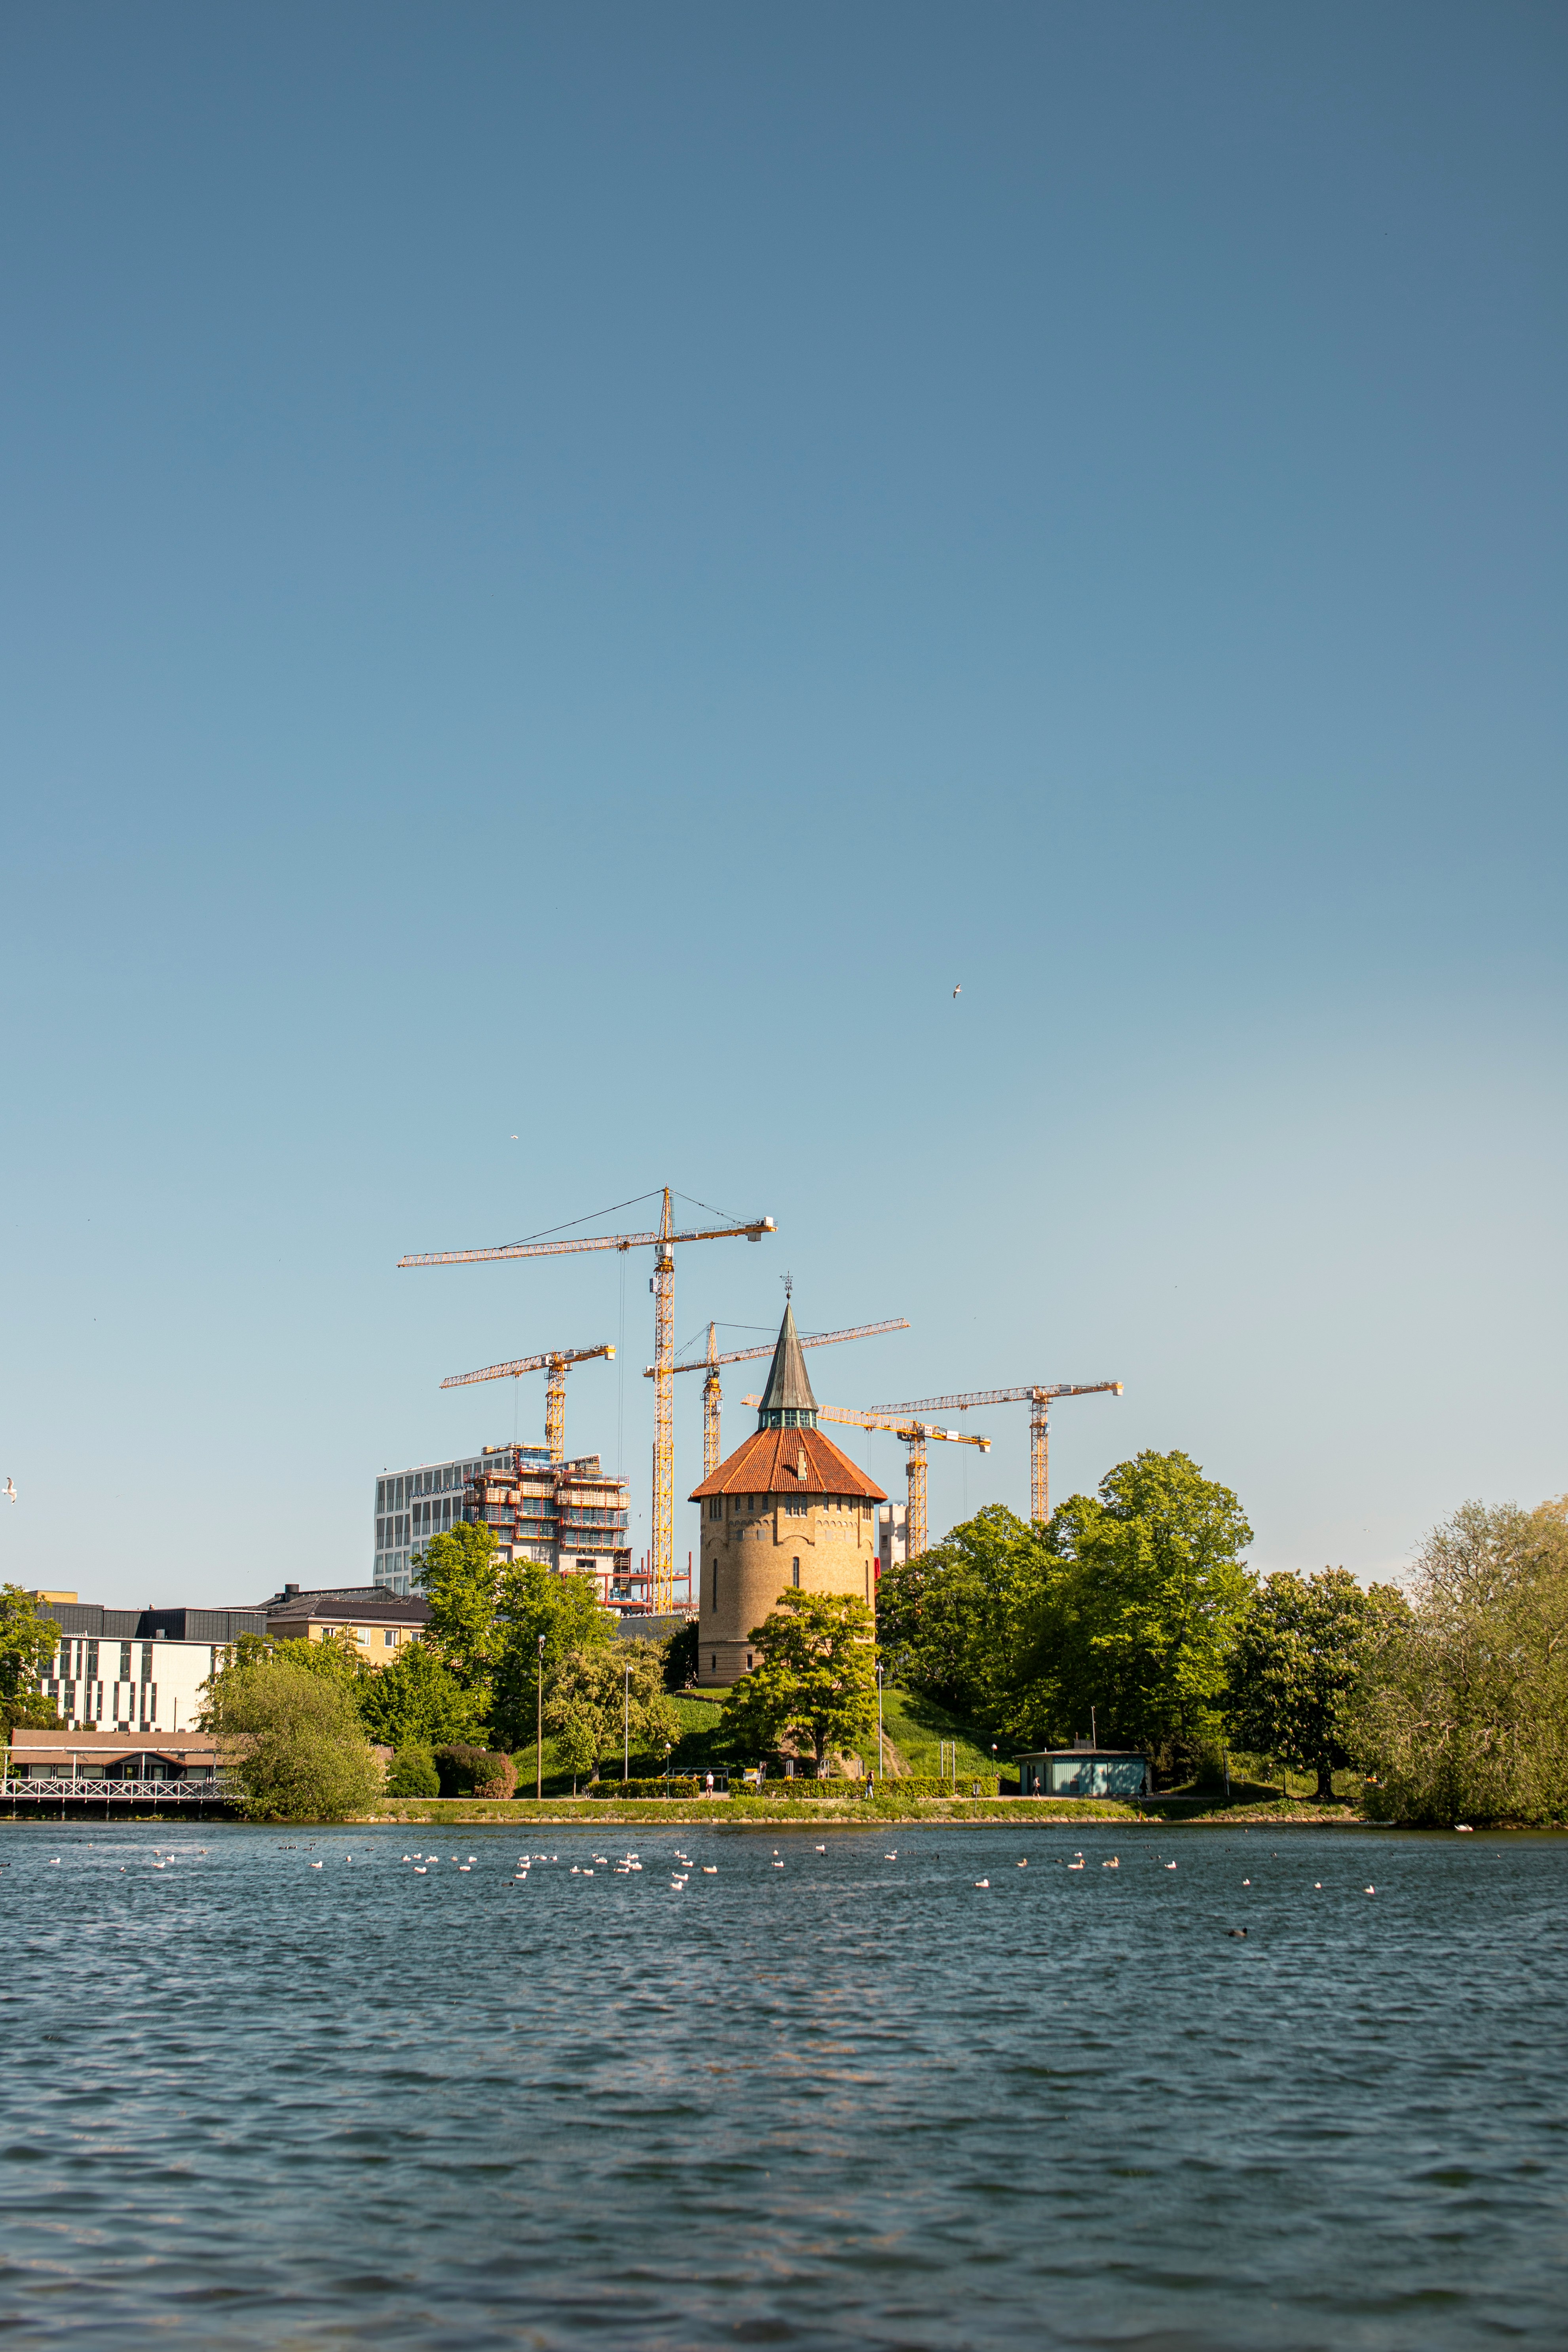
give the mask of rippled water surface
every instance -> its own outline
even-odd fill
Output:
[[[10,1826],[0,1829],[0,2333],[22,2344],[89,2332],[118,2347],[684,2347],[793,2342],[814,2347],[1047,2346],[1433,2347],[1567,2340],[1568,1840],[1276,1830],[1075,1830],[988,1831],[791,1832],[534,1830],[529,1878],[513,1880],[523,1832],[452,1832],[424,1877],[403,1856],[433,1832]],[[590,1858],[620,1856],[633,1837],[645,1868],[624,1876]],[[670,1885],[680,1847],[695,1865],[683,1890]]]

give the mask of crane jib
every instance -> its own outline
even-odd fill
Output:
[[[678,1232],[665,1234],[656,1231],[623,1235],[610,1235],[546,1243],[528,1243],[408,1255],[396,1262],[399,1269],[426,1265],[484,1262],[538,1255],[580,1253],[615,1248],[624,1252],[640,1246],[667,1246],[728,1237],[755,1239],[777,1228],[770,1217],[742,1225],[717,1229]]]

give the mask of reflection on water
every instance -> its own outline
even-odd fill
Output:
[[[1562,2343],[1568,1841],[1333,1832],[1052,1829],[1030,1820],[1007,1832],[447,1831],[439,1855],[403,1860],[429,1832],[7,1826],[1,1834],[0,2319],[19,2344],[88,2332],[123,2347],[687,2347],[794,2342],[811,2347],[1427,2347]],[[645,1868],[616,1870],[630,1834]]]

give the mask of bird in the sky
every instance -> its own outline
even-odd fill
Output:
[[[3,1492],[5,1499],[14,1503],[17,1498],[16,1490],[12,1478],[7,1476]]]
[[[509,1139],[516,1140],[520,1139],[518,1134],[512,1134]]]
[[[955,984],[952,990],[952,997],[955,1001],[961,992],[961,984]]]

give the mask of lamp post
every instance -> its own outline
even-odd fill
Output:
[[[626,1782],[629,1773],[629,1655],[624,1663],[624,1712],[623,1786]]]
[[[885,1759],[883,1732],[883,1681],[884,1670],[883,1662],[879,1654],[876,1664],[878,1701],[879,1762],[878,1776],[879,1782],[885,1776]]]
[[[666,1790],[666,1801],[668,1801],[670,1792],[669,1786],[671,1744],[667,1739],[664,1744]]]
[[[537,1638],[536,1745],[536,1801],[542,1801],[542,1664],[547,1638],[542,1633]]]

